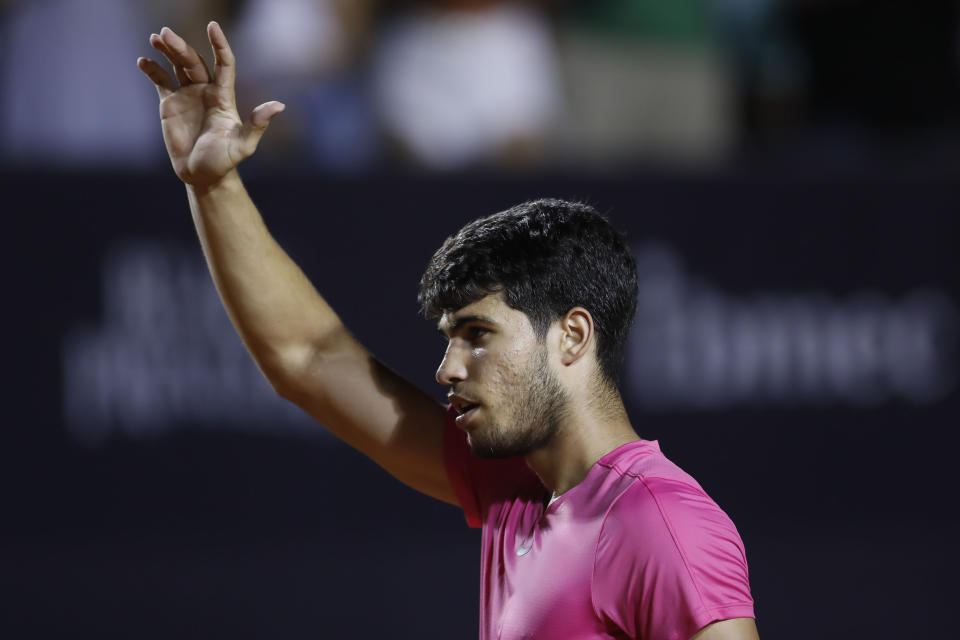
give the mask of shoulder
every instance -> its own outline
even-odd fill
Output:
[[[691,477],[672,473],[667,475],[636,475],[611,504],[606,513],[601,526],[597,554],[599,558],[606,553],[615,553],[621,561],[625,554],[640,554],[644,556],[671,557],[679,553],[681,560],[703,546],[726,540],[736,548],[742,545],[733,523],[727,515]]]
[[[678,553],[684,561],[704,547],[723,542],[742,552],[742,543],[733,522],[693,477],[663,455],[657,441],[639,441],[621,448],[599,461],[625,480],[622,490],[610,504],[601,527],[598,553],[611,546],[622,553],[631,549],[638,553],[651,554]]]
[[[656,478],[681,482],[702,490],[696,480],[665,456],[662,452],[658,440],[638,440],[622,446],[600,459],[597,464],[606,467],[612,472],[620,476],[637,479],[641,478],[650,479]]]
[[[685,537],[711,522],[732,527],[732,522],[695,479],[663,455],[656,441],[641,441],[625,446],[599,462],[623,480],[619,494],[610,502],[601,529],[601,536],[610,537],[627,534],[629,539],[635,540],[668,534],[672,537]]]
[[[740,536],[731,520],[694,480],[673,465],[673,470],[665,467],[666,473],[636,474],[609,507],[603,520],[597,542],[591,586],[591,596],[597,613],[620,628],[648,637],[675,637],[669,634],[681,629],[687,637],[710,621],[743,615],[752,617],[752,602],[745,551]]]
[[[731,519],[706,493],[697,483],[685,481],[682,476],[666,477],[652,475],[635,477],[610,506],[603,520],[598,538],[594,561],[593,590],[596,605],[601,609],[625,595],[630,602],[651,604],[674,600],[676,594],[683,593],[684,608],[711,610],[731,604],[751,603],[748,568],[743,542]]]

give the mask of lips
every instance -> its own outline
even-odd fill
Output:
[[[479,403],[467,397],[455,393],[451,390],[447,395],[448,401],[455,411],[459,414],[465,413],[468,410],[478,405]]]
[[[458,426],[463,424],[473,416],[481,404],[472,400],[453,393],[447,395],[450,403],[457,415],[455,420]]]
[[[480,406],[479,403],[469,403],[459,406],[455,406],[455,410],[457,411],[458,415],[464,415],[468,413],[476,408]]]
[[[456,425],[461,428],[464,428],[465,426],[476,413],[480,406],[479,404],[470,404],[463,407],[463,409],[456,409],[458,414],[455,419]]]

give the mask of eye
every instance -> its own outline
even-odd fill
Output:
[[[482,338],[491,332],[483,327],[474,325],[468,328],[467,332],[467,336],[470,341],[474,342]]]

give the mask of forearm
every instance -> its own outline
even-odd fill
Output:
[[[231,171],[220,182],[204,187],[186,186],[193,218],[206,260],[218,292],[235,327],[263,373],[279,391],[309,363],[316,350],[341,345],[350,338],[339,319],[318,293],[300,269],[273,238],[235,171]]]
[[[226,38],[217,22],[206,25],[215,63],[212,75],[196,51],[167,27],[150,36],[150,44],[173,64],[173,76],[155,61],[142,57],[136,63],[155,85],[160,101],[161,126],[173,169],[185,184],[200,242],[218,292],[235,327],[260,368],[280,395],[294,402],[330,430],[415,489],[455,505],[457,501],[447,479],[442,452],[446,411],[440,404],[377,361],[351,335],[301,271],[273,239],[235,171],[237,164],[252,154],[272,118],[284,110],[283,104],[272,100],[254,109],[246,120],[239,119],[234,94],[235,60]]]

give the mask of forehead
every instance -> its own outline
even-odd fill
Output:
[[[524,313],[509,306],[504,301],[501,293],[488,294],[483,298],[454,311],[445,311],[438,321],[438,329],[443,332],[448,332],[454,328],[460,323],[471,319],[498,325],[513,326],[530,325],[529,320]]]

